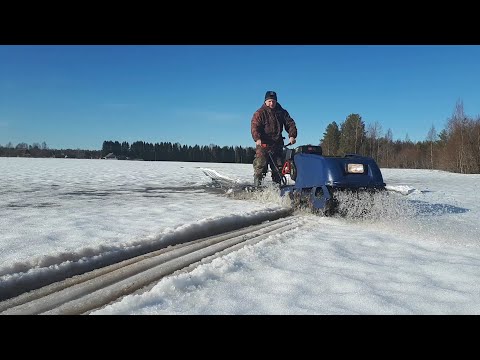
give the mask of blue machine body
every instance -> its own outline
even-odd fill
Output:
[[[331,213],[335,211],[335,200],[334,196],[336,191],[372,191],[385,190],[385,185],[382,174],[377,164],[373,158],[354,154],[348,154],[342,157],[332,156],[327,156],[311,153],[297,153],[289,160],[294,170],[295,176],[291,176],[295,183],[291,185],[285,185],[281,186],[281,196],[289,195],[292,199],[296,197],[306,200],[310,205],[314,209],[327,213]],[[358,172],[349,172],[349,164]]]

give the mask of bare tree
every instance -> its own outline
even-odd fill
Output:
[[[449,135],[449,140],[447,144],[446,152],[447,156],[453,156],[452,161],[450,165],[452,170],[462,173],[466,173],[466,153],[465,149],[466,143],[466,129],[465,127],[467,118],[464,112],[463,102],[460,98],[456,103],[454,111],[447,124]]]
[[[393,134],[391,129],[389,128],[385,136],[386,148],[385,153],[386,151],[386,157],[385,155],[386,161],[386,165],[388,168],[389,164],[390,154],[390,150],[392,146],[393,140]]]
[[[474,140],[474,150],[476,166],[476,173],[480,173],[480,116],[477,115],[475,120],[474,121],[474,128],[472,132],[472,133]]]
[[[434,167],[433,154],[433,144],[435,140],[436,142],[437,134],[434,126],[432,123],[432,126],[429,131],[427,135],[427,141],[429,141],[430,145],[430,161],[431,169],[435,168]]]
[[[370,156],[375,158],[378,159],[379,155],[379,148],[380,144],[379,139],[381,136],[381,126],[377,120],[373,125],[369,124],[367,128],[367,138],[369,143],[370,151]]]

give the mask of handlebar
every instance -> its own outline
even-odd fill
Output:
[[[261,146],[262,148],[266,148],[270,146],[264,143],[262,143]],[[288,144],[284,144],[283,147],[284,148],[286,148],[291,145],[294,145],[289,142]]]

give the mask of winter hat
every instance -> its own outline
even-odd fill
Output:
[[[265,101],[269,99],[273,99],[273,100],[277,101],[277,95],[275,91],[267,91],[265,95]]]

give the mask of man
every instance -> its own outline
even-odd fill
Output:
[[[277,94],[273,91],[266,91],[264,103],[254,114],[251,121],[251,131],[252,137],[256,144],[256,153],[253,161],[254,175],[254,186],[259,187],[267,172],[268,168],[268,151],[273,151],[272,156],[280,172],[283,165],[283,148],[284,144],[282,134],[283,128],[288,134],[290,144],[295,144],[297,136],[297,130],[295,121],[291,118],[289,114],[277,101]],[[271,169],[272,173],[272,180],[280,185],[281,180],[274,169]]]

